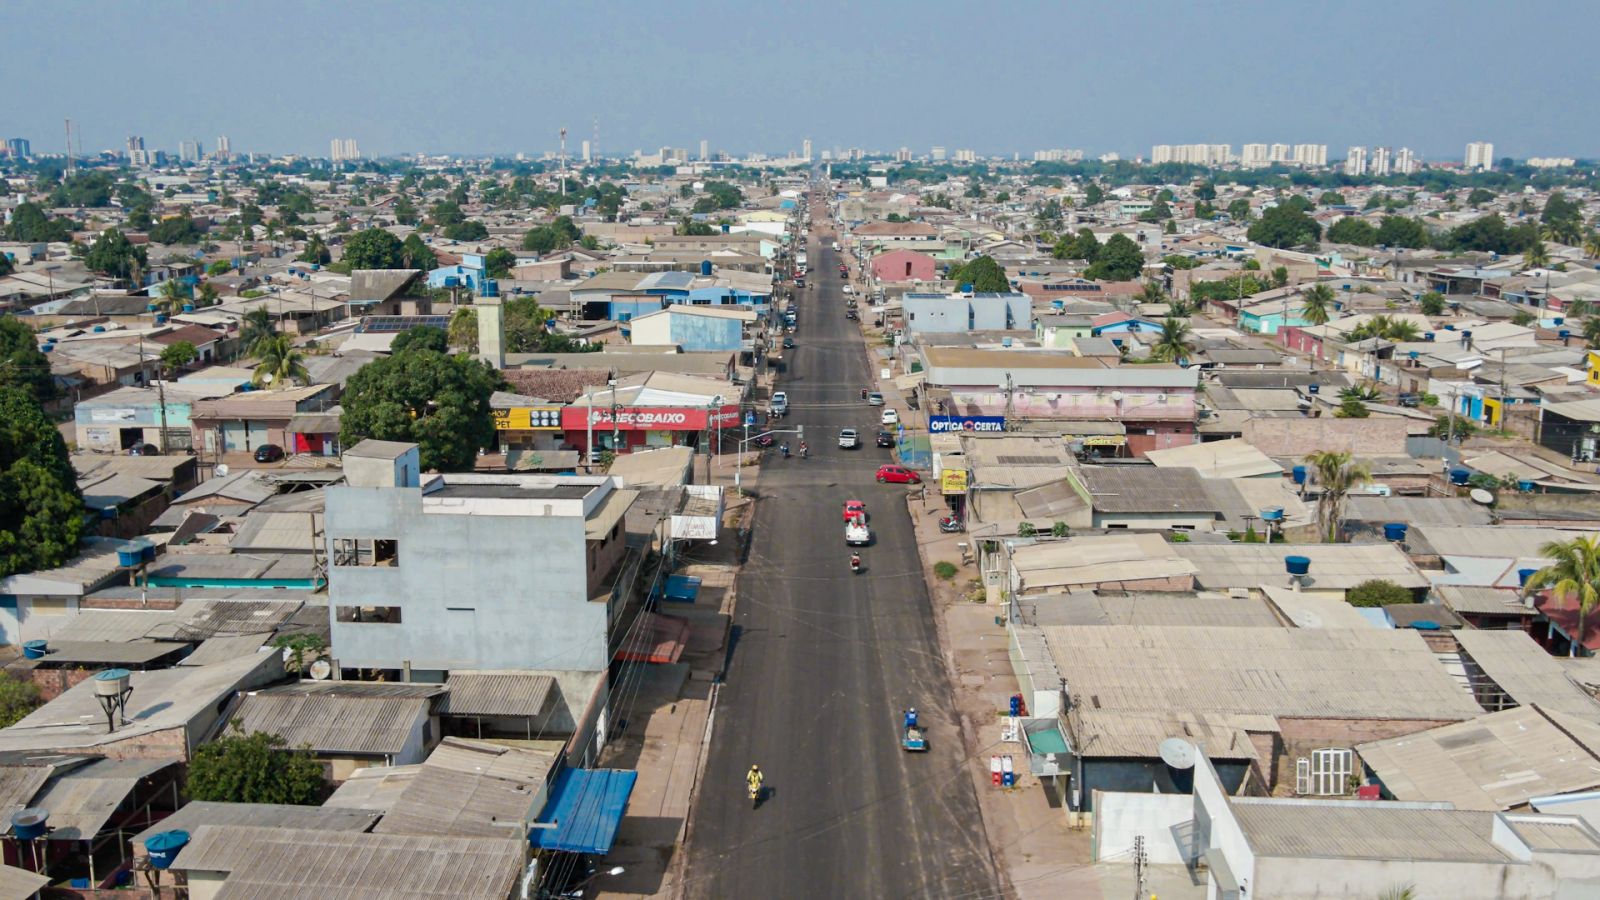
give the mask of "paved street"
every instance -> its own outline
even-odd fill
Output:
[[[984,898],[1001,896],[951,702],[951,694],[904,499],[908,486],[874,484],[875,466],[890,460],[890,451],[873,447],[878,413],[858,398],[869,368],[854,323],[845,320],[837,255],[813,238],[807,288],[799,292],[800,328],[779,388],[789,392],[792,411],[782,427],[804,426],[812,458],[770,459],[764,468],[752,550],[741,580],[731,662],[717,707],[708,764],[692,816],[685,897],[775,897]],[[850,573],[839,509],[847,497],[866,501],[876,542],[862,551],[865,572]],[[911,755],[899,747],[901,709],[916,705],[930,729],[931,752]],[[768,796],[758,810],[750,807],[743,776],[753,762],[765,771]],[[849,425],[860,430],[864,446],[851,452],[837,448],[838,429]],[[813,211],[814,235],[826,227],[820,205]]]

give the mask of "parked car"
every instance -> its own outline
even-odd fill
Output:
[[[268,463],[281,460],[285,457],[285,453],[282,447],[274,444],[263,444],[257,448],[254,454],[254,460],[259,463]]]
[[[1419,407],[1421,403],[1421,396],[1413,392],[1403,392],[1398,395],[1397,404],[1402,407],[1413,408]]]
[[[770,407],[774,414],[779,416],[786,415],[788,408],[788,400],[786,392],[782,391],[776,391],[771,396]]]
[[[852,286],[848,284],[842,287],[842,293],[847,296],[851,295],[855,292]]]
[[[876,446],[880,448],[894,448],[896,445],[896,439],[892,432],[879,430],[876,436]]]
[[[845,317],[849,320],[853,321],[858,320],[858,315],[855,310],[851,309],[846,311]]]
[[[881,392],[872,392],[867,395],[867,401],[870,406],[883,406],[885,401]]]
[[[881,424],[886,426],[899,424],[899,419],[897,411],[891,408],[885,408],[881,415]]]
[[[880,483],[921,484],[921,478],[917,473],[903,466],[897,465],[883,465],[878,468],[875,478]]]
[[[839,432],[838,445],[841,449],[856,449],[859,445],[859,437],[857,431],[852,428],[844,428]]]
[[[785,349],[792,349],[796,347],[796,343],[792,337],[785,336],[782,343],[782,347]]]

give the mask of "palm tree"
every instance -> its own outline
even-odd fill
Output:
[[[1550,263],[1550,256],[1542,239],[1536,239],[1524,252],[1524,268],[1529,269],[1538,269],[1547,267]]]
[[[1581,326],[1581,332],[1584,339],[1591,347],[1600,348],[1600,316],[1591,315],[1584,319]]]
[[[303,354],[294,348],[290,335],[276,335],[260,341],[254,349],[254,355],[259,361],[251,382],[258,386],[265,384],[275,390],[286,389],[294,380],[307,381],[309,376],[303,362]]]
[[[1352,399],[1362,402],[1375,402],[1382,399],[1382,393],[1373,382],[1367,382],[1362,384],[1342,389],[1338,395],[1341,400]]]
[[[1527,581],[1525,589],[1529,591],[1549,588],[1552,597],[1563,603],[1575,600],[1578,610],[1577,632],[1572,635],[1569,655],[1576,656],[1578,647],[1582,642],[1588,614],[1600,600],[1600,537],[1580,536],[1569,540],[1549,542],[1539,549],[1540,555],[1550,560],[1550,564],[1534,573]]]
[[[1322,284],[1317,284],[1306,289],[1302,294],[1301,319],[1314,326],[1326,324],[1332,317],[1332,308],[1335,296],[1331,288]]]
[[[1167,362],[1177,362],[1188,358],[1194,349],[1191,330],[1184,321],[1174,318],[1166,318],[1162,324],[1161,331],[1151,349],[1152,358]]]
[[[1342,519],[1344,500],[1351,489],[1370,480],[1370,468],[1364,463],[1354,462],[1351,453],[1347,451],[1317,451],[1306,456],[1305,460],[1313,465],[1317,472],[1317,482],[1321,491],[1317,504],[1317,518],[1329,543],[1336,542]]]
[[[216,287],[208,281],[199,285],[195,298],[195,304],[197,308],[202,308],[215,305],[219,302],[219,295]]]
[[[275,336],[275,330],[266,306],[258,306],[245,314],[241,325],[239,347],[241,355],[255,355],[259,345],[265,340]]]
[[[1421,332],[1417,325],[1412,321],[1400,319],[1391,319],[1383,336],[1389,340],[1398,343],[1415,342],[1421,340]]]
[[[1148,282],[1142,286],[1140,297],[1140,304],[1156,304],[1167,303],[1169,299],[1166,291],[1162,285],[1156,282]]]
[[[182,287],[177,279],[168,279],[162,283],[159,294],[151,302],[159,311],[170,315],[179,312],[183,304],[188,300]]]
[[[1546,240],[1570,246],[1577,245],[1582,238],[1581,225],[1579,221],[1566,218],[1550,223],[1541,230],[1541,236]]]
[[[1585,256],[1591,259],[1600,259],[1600,231],[1591,231],[1584,237],[1582,246]]]

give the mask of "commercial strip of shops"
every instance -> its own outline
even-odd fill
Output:
[[[501,452],[570,450],[624,453],[673,446],[705,447],[711,454],[736,451],[739,437],[731,430],[743,423],[738,401],[700,405],[644,405],[636,401],[612,405],[604,393],[582,396],[572,405],[546,404],[497,406],[493,411]]]

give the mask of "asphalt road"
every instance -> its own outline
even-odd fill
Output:
[[[799,297],[800,324],[779,388],[789,392],[791,411],[781,427],[804,426],[812,458],[769,459],[762,472],[751,554],[741,577],[729,669],[716,708],[711,749],[692,817],[685,896],[725,898],[957,898],[977,900],[1001,896],[962,742],[905,501],[907,485],[876,485],[873,474],[892,452],[872,446],[879,413],[859,400],[869,367],[854,323],[846,320],[836,255],[814,237],[807,249],[812,271]],[[864,572],[850,572],[840,507],[846,498],[866,501],[876,542],[863,550]],[[915,755],[900,748],[901,710],[915,705],[929,731],[930,752]],[[767,797],[753,810],[743,780],[752,762],[766,773]],[[840,427],[857,427],[865,446],[850,452],[836,447]],[[813,235],[826,212],[813,209]]]

